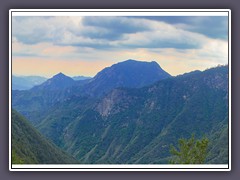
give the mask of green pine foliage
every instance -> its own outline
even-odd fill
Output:
[[[12,149],[12,155],[11,153],[12,159],[12,164],[24,164],[24,160],[22,159],[21,158],[18,154],[17,156],[15,149]]]
[[[178,143],[178,148],[176,148],[172,145],[171,144],[170,152],[173,156],[171,160],[170,161],[171,164],[202,164],[206,163],[207,151],[208,146],[209,142],[208,138],[204,137],[203,139],[199,140],[195,140],[195,138],[193,134],[192,137],[189,139],[187,139],[181,138]]]

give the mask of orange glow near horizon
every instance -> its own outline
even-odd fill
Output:
[[[12,74],[17,75],[23,75],[27,76],[32,75],[36,75],[43,76],[49,78],[60,72],[61,72],[68,76],[88,76],[92,77],[96,75],[99,71],[116,63],[118,63],[113,61],[94,61],[72,60],[55,60],[51,59],[33,58],[13,58],[12,63]],[[159,60],[155,61],[162,67],[163,70],[174,76],[177,75],[196,70],[204,70],[208,68],[216,66],[215,62],[211,64],[205,60],[200,60],[196,61],[193,67],[190,60],[184,60],[184,61],[180,58],[168,57],[162,56],[158,56]],[[155,60],[154,56],[150,60]],[[142,61],[145,59],[140,59],[138,60]]]
[[[51,77],[56,74],[60,72],[61,72],[69,76],[76,76],[78,75],[89,76],[93,77],[96,73],[100,71],[104,68],[113,65],[108,62],[103,62],[99,63],[93,62],[80,61],[68,60],[70,61],[62,60],[53,60],[37,59],[17,58],[12,61],[12,74],[21,75],[39,75],[47,77]]]
[[[35,75],[44,76],[49,78],[60,72],[64,73],[68,76],[89,76],[93,77],[100,71],[105,68],[122,61],[129,59],[134,59],[140,61],[156,61],[162,68],[164,70],[173,76],[196,70],[204,70],[218,65],[216,59],[209,59],[206,57],[200,55],[204,53],[202,49],[198,50],[187,50],[183,52],[176,51],[175,49],[170,48],[162,50],[162,49],[156,50],[151,52],[146,49],[141,48],[129,50],[124,50],[109,52],[101,51],[90,49],[85,53],[86,55],[90,54],[96,57],[96,59],[88,60],[88,57],[81,57],[81,54],[78,54],[80,59],[70,58],[72,53],[76,52],[76,49],[69,47],[65,47],[53,46],[50,44],[40,44],[42,45],[26,46],[16,46],[28,49],[34,49],[39,50],[39,54],[50,55],[49,57],[33,57],[35,56],[23,57],[13,56],[12,63],[12,74],[17,75]],[[65,55],[65,52],[68,56],[68,58],[60,55]],[[226,58],[225,54],[223,54],[223,58]],[[224,62],[222,60],[218,62]],[[58,52],[56,57],[56,52]]]

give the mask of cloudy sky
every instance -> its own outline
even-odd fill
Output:
[[[165,70],[172,75],[176,75],[198,69],[201,70],[221,64],[228,64],[228,16],[222,16],[136,16],[83,16],[79,17],[75,16],[13,16],[12,21],[12,60],[13,74],[20,75],[38,75],[50,77],[59,72],[62,72],[70,76],[80,75],[93,76],[105,67],[110,66],[115,63],[129,59],[133,59],[143,61],[156,61]]]

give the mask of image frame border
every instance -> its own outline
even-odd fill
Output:
[[[16,165],[12,165],[11,158],[11,132],[12,128],[11,123],[12,99],[12,41],[12,12],[31,12],[33,9],[10,9],[9,12],[9,59],[10,57],[9,66],[9,170],[12,171],[76,171],[129,171],[186,171],[231,171],[231,123],[232,125],[231,116],[231,10],[229,9],[172,9],[72,9],[68,11],[71,12],[75,11],[77,12],[81,11],[86,12],[105,12],[103,11],[112,12],[125,12],[133,10],[136,12],[140,10],[140,12],[149,12],[147,11],[154,12],[164,11],[171,12],[176,12],[170,10],[174,10],[182,12],[182,10],[188,12],[208,12],[204,10],[209,10],[209,12],[228,12],[228,71],[229,76],[228,83],[228,95],[229,100],[228,105],[229,109],[228,114],[229,112],[228,124],[229,141],[228,152],[229,150],[228,167],[226,168],[169,168],[69,168],[71,165],[64,165],[69,167],[67,168],[63,168],[59,166],[58,168],[50,168],[52,167],[47,168],[43,167],[37,168],[33,168],[26,166],[22,168]],[[38,12],[46,12],[51,11],[55,12],[60,11],[69,12],[65,9],[57,9],[53,10],[49,9],[36,9],[32,12],[40,11]],[[54,164],[49,166],[55,166]],[[174,166],[173,164],[168,166]],[[25,165],[18,165],[23,166]],[[99,165],[102,166],[104,165]]]

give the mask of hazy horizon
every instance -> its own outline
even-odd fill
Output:
[[[31,75],[22,74],[24,75],[20,74],[12,74],[12,76],[22,77],[37,76],[43,77],[46,78],[51,78],[56,75],[60,73],[62,73],[67,76],[72,78],[73,77],[81,76],[91,78],[93,78],[98,72],[93,76],[87,76],[83,74],[80,74],[70,75],[66,73],[60,71],[58,72],[57,73],[52,75],[53,76],[46,76],[38,74],[29,74]],[[190,71],[184,72],[180,74],[174,75],[172,75],[169,73],[171,76],[176,76],[181,75],[185,73],[189,73],[193,71],[199,70],[201,71],[205,71],[205,70],[219,66],[219,65],[222,66],[228,65],[228,63],[226,64],[220,64],[210,67],[207,68],[202,70],[198,69],[195,69]],[[105,68],[109,67],[112,65],[105,67],[101,70],[103,70]],[[101,71],[100,69],[99,73]],[[120,61],[123,62],[125,61]],[[159,65],[161,66],[160,63]],[[144,62],[146,62],[145,60]]]

